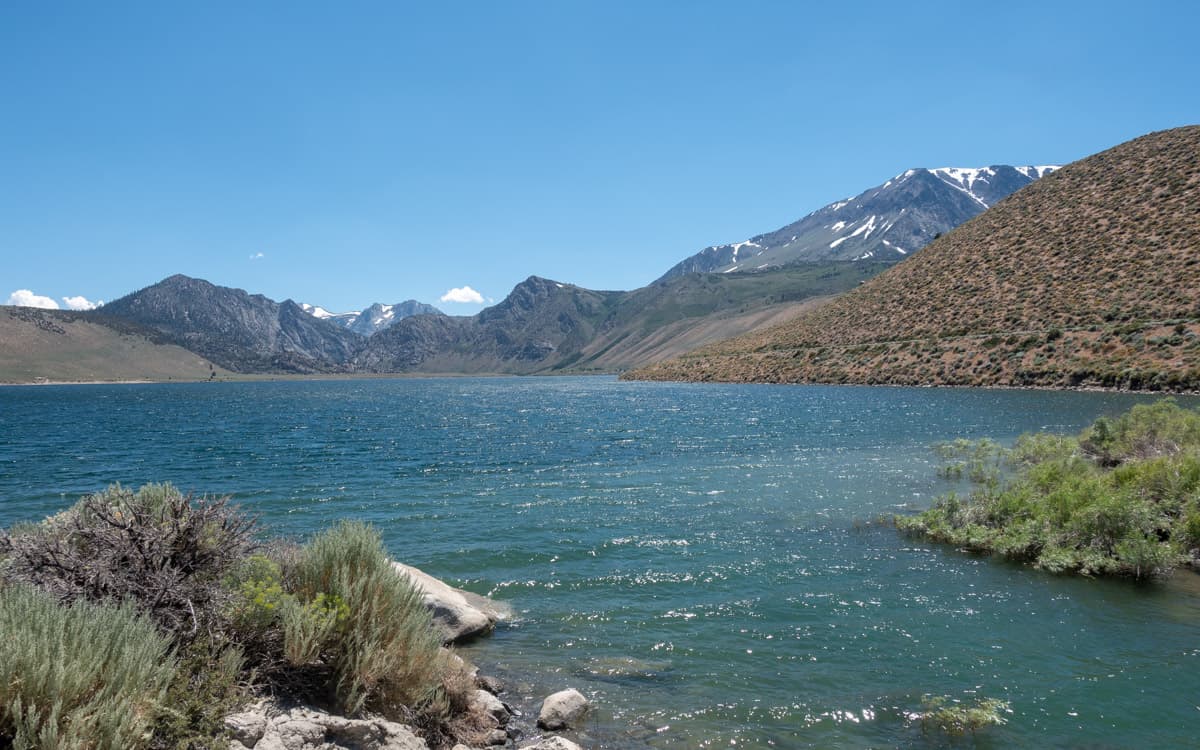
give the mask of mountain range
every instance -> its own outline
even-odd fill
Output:
[[[749,382],[798,382],[980,385],[1200,390],[1200,125],[1153,133],[1065,166],[931,243],[926,249],[824,307],[793,320],[630,373],[628,377]]]
[[[973,218],[1012,193],[1055,170],[1058,166],[996,166],[977,168],[910,169],[854,197],[834,202],[780,229],[740,242],[706,248],[669,269],[660,280],[695,272],[753,271],[799,262],[850,261],[871,260],[897,262],[919,250],[935,238]]]
[[[280,302],[179,274],[114,301],[92,315],[99,326],[114,321],[160,345],[181,347],[205,359],[212,373],[490,373],[611,372],[640,367],[813,310],[891,267],[927,239],[969,217],[1055,167],[992,167],[980,169],[910,170],[848,201],[832,204],[784,228],[731,248],[728,263],[705,267],[700,259],[720,260],[717,253],[702,253],[678,265],[654,283],[633,291],[598,291],[533,276],[518,284],[503,301],[472,316],[450,316],[413,300],[393,305],[375,304],[362,311],[335,314],[317,305]]]

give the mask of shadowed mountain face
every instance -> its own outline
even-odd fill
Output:
[[[1067,166],[1024,189],[930,245],[921,252],[814,313],[632,374],[643,378],[740,381],[1127,387],[1176,390],[1200,387],[1200,125],[1150,134]]]
[[[205,281],[176,274],[163,281],[109,303],[102,308],[102,315],[128,320],[159,332],[170,341],[194,352],[223,367],[236,372],[342,372],[362,344],[362,338],[332,323],[314,318],[290,300],[277,303],[261,295],[251,295],[241,290],[217,286]]]
[[[959,226],[1022,187],[1058,168],[1053,166],[1022,167],[996,166],[973,169],[954,168],[911,169],[857,196],[827,206],[783,228],[739,243],[710,247],[682,261],[667,272],[660,281],[688,273],[703,272],[753,271],[800,262],[851,261],[900,261],[925,246],[937,236]]]
[[[554,369],[561,366],[596,335],[597,328],[623,293],[594,291],[533,276],[517,285],[502,302],[470,318],[426,315],[407,318],[374,335],[354,362],[356,369],[371,372],[425,371],[446,372],[494,372],[527,373]]]
[[[499,372],[516,374],[613,371],[646,364],[712,341],[782,319],[855,286],[885,268],[883,264],[813,264],[758,274],[697,274],[657,283],[631,292],[599,292],[532,276],[517,286],[503,302],[472,317],[418,316],[407,318],[373,336],[353,362],[356,369],[369,372]]]

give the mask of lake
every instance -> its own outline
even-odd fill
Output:
[[[877,518],[923,508],[948,487],[936,478],[932,442],[960,437],[1009,439],[1033,429],[1076,431],[1101,414],[1115,414],[1148,397],[1123,394],[992,390],[624,383],[608,377],[419,379],[0,388],[0,525],[39,519],[106,485],[169,481],[188,492],[231,494],[276,533],[302,537],[345,517],[376,523],[393,555],[447,581],[506,602],[514,614],[492,637],[466,648],[467,655],[530,700],[571,685],[590,695],[596,707],[582,738],[588,746],[618,748],[941,746],[908,717],[927,695],[1010,700],[1009,724],[979,734],[975,747],[1190,747],[1200,726],[1200,577],[1187,571],[1158,586],[1059,577],[904,537]]]

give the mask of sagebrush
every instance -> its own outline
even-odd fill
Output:
[[[170,639],[158,631],[155,624],[128,604],[94,603],[82,599],[64,607],[49,594],[26,585],[11,585],[0,588],[0,707],[0,746],[6,740],[19,750],[125,749],[145,746],[149,729],[177,670]]]

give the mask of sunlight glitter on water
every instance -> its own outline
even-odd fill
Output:
[[[1111,582],[1062,579],[916,542],[872,521],[879,515],[926,504],[941,490],[928,446],[937,440],[990,435],[1004,440],[1039,426],[1076,430],[1099,414],[1119,411],[1138,398],[1109,394],[627,384],[604,378],[567,379],[476,379],[3,389],[0,396],[0,524],[43,516],[110,482],[172,481],[186,490],[233,494],[280,532],[304,536],[341,517],[359,517],[379,525],[393,554],[438,576],[509,603],[515,614],[492,637],[468,648],[471,657],[511,682],[514,698],[532,701],[569,684],[591,695],[598,708],[584,734],[590,747],[848,747],[929,745],[912,718],[927,694],[1011,700],[1015,713],[993,738],[1001,745],[1187,745],[1200,712],[1183,697],[1200,693],[1195,627],[1200,618],[1200,576],[1180,576],[1165,586],[1147,589]],[[89,424],[93,437],[83,444],[68,425]]]

